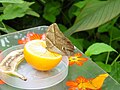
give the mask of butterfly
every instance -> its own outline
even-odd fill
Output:
[[[46,38],[46,42],[47,48],[49,51],[58,53],[62,55],[70,56],[74,54],[74,46],[68,38],[64,36],[64,35],[60,30],[57,24],[55,23],[53,23],[53,24],[49,26],[45,34]]]

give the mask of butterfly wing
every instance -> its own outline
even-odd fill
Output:
[[[74,54],[74,47],[68,38],[65,37],[63,33],[59,30],[59,28],[55,22],[54,24],[50,25],[47,30],[46,35],[46,42],[47,48],[49,51],[58,53],[62,55],[70,56]]]

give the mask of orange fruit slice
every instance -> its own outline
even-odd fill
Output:
[[[25,59],[27,62],[29,64],[34,68],[38,70],[45,71],[53,69],[54,67],[58,65],[62,58],[62,55],[52,52],[49,52],[46,48],[46,42],[42,40],[34,40],[27,42],[24,47],[24,55]]]

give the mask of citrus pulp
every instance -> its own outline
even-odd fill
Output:
[[[44,71],[53,69],[56,65],[57,66],[62,59],[62,55],[52,52],[49,52],[46,48],[46,42],[42,40],[34,40],[27,42],[24,47],[24,55],[25,59],[27,62],[29,64],[34,68],[38,70]]]

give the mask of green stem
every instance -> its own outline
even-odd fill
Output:
[[[108,52],[105,64],[107,64],[109,60],[110,52]],[[111,34],[110,37],[111,35],[109,44],[111,47],[112,40],[112,30],[110,34]]]
[[[107,64],[109,59],[110,52],[108,52],[105,64]]]
[[[120,39],[120,37],[118,37],[113,39],[112,40],[112,41]]]
[[[3,24],[4,29],[2,30],[5,30],[6,33],[8,33],[7,29],[4,23],[1,21],[2,26]]]
[[[120,57],[120,53],[114,60],[111,65],[115,65],[114,64],[118,59]]]

